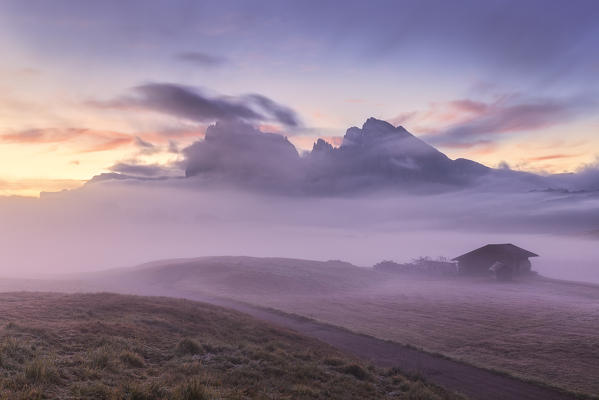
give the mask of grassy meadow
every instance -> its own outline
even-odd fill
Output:
[[[416,377],[408,377],[395,369],[378,369],[351,358],[320,342],[268,325],[236,312],[192,301],[163,298],[101,294],[2,293],[0,297],[0,399],[126,399],[139,400],[162,399],[183,400],[238,399],[450,399],[459,397],[426,383]]]
[[[377,337],[411,345],[486,368],[502,371],[518,377],[559,387],[570,391],[591,394],[599,394],[599,286],[538,279],[501,283],[485,279],[453,278],[427,278],[404,274],[377,272],[345,263],[282,259],[260,259],[244,257],[215,257],[153,264],[123,271],[94,282],[125,291],[137,286],[142,293],[167,292],[192,297],[206,295],[228,297],[297,314]]]
[[[245,300],[347,328],[354,331],[410,345],[486,368],[501,371],[517,377],[588,395],[599,395],[599,288],[546,282],[508,284],[425,280],[404,278],[401,282],[391,282],[375,291],[357,291],[350,294],[326,296],[294,296],[275,300],[248,295]]]

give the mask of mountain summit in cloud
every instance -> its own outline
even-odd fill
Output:
[[[452,160],[444,154],[411,134],[401,126],[395,127],[387,122],[370,117],[361,128],[352,127],[347,130],[341,146],[337,148],[325,145],[320,141],[316,143],[312,151],[308,156],[309,183],[318,186],[323,190],[334,187],[343,191],[357,191],[367,188],[382,188],[386,187],[397,188],[427,185],[454,185],[463,186],[471,183],[478,177],[488,173],[490,169],[480,164],[467,160]]]
[[[596,167],[590,167],[578,174],[545,176],[504,168],[494,169],[468,159],[459,158],[454,160],[400,126],[394,126],[385,121],[369,117],[361,128],[352,127],[347,130],[339,147],[335,147],[321,138],[316,141],[311,151],[301,154],[287,138],[279,134],[262,132],[251,124],[238,120],[220,121],[209,127],[204,138],[182,150],[183,160],[176,165],[185,172],[185,181],[197,187],[222,186],[269,193],[322,196],[332,196],[370,193],[374,191],[398,191],[424,193],[435,193],[473,187],[490,191],[510,191],[525,192],[557,188],[565,190],[597,190]],[[146,179],[166,179],[173,176],[173,164],[160,171],[158,166],[129,165],[121,163],[111,168],[115,173],[98,177],[91,181],[132,178],[142,176]]]
[[[332,195],[361,192],[367,189],[427,189],[445,187],[461,187],[472,183],[479,177],[489,173],[490,169],[473,161],[460,159],[452,160],[444,154],[411,134],[401,126],[395,127],[387,122],[370,117],[361,128],[352,127],[347,130],[340,147],[336,148],[321,139],[317,140],[311,152],[300,156],[292,144],[285,138],[276,134],[263,133],[252,126],[241,122],[219,122],[209,128],[205,140],[196,142],[182,152],[185,156],[184,164],[186,177],[202,177],[205,182],[238,185],[269,191]]]
[[[237,121],[221,121],[207,128],[204,140],[198,141],[183,150],[185,174],[187,178],[194,177],[202,177],[213,183],[222,183],[271,191],[290,190],[293,185],[298,185],[301,176],[302,164],[296,148],[289,142],[287,138],[277,134],[262,132],[250,125]]]

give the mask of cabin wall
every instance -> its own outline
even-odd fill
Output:
[[[488,274],[490,266],[495,262],[490,260],[482,257],[472,257],[466,260],[460,260],[458,264],[459,271],[461,274],[474,275],[479,275]]]
[[[527,274],[531,272],[532,266],[531,262],[530,262],[529,258],[524,258],[519,261],[517,266],[517,270],[516,271],[521,274]]]
[[[511,281],[513,277],[514,273],[514,269],[510,266],[505,266],[494,272],[496,273],[495,274],[495,278],[500,281]]]
[[[524,274],[529,273],[531,269],[531,264],[528,258],[524,257],[515,259],[510,257],[495,255],[497,256],[489,255],[470,256],[466,259],[463,259],[458,262],[458,269],[460,274],[475,275],[483,275],[490,274],[489,269],[495,262],[501,262],[511,267],[515,274],[523,273]]]

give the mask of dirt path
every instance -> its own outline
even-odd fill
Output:
[[[229,308],[248,314],[254,317],[320,340],[344,351],[383,367],[398,367],[405,372],[416,372],[429,381],[450,390],[464,394],[471,399],[490,400],[552,400],[575,399],[575,397],[555,390],[524,382],[504,375],[440,357],[392,342],[351,332],[342,328],[320,323],[312,320],[226,299],[211,299],[192,296],[194,300],[203,301]]]

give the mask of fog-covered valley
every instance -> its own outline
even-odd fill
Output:
[[[57,193],[43,193],[40,199],[13,197],[0,199],[2,276],[51,275],[114,268],[158,259],[220,255],[278,256],[320,260],[341,259],[366,267],[383,260],[407,261],[422,256],[451,258],[487,243],[513,243],[538,253],[534,268],[544,275],[571,280],[599,282],[596,229],[599,219],[599,200],[593,167],[569,176],[539,176],[507,170],[493,170],[474,163],[459,165],[404,130],[371,118],[362,129],[351,128],[346,135],[346,143],[338,149],[316,144],[313,153],[299,157],[287,139],[275,134],[263,134],[244,124],[216,124],[208,137],[184,150],[185,158],[172,168],[183,168],[186,176],[161,178],[138,175],[115,173],[98,176],[81,188]]]

